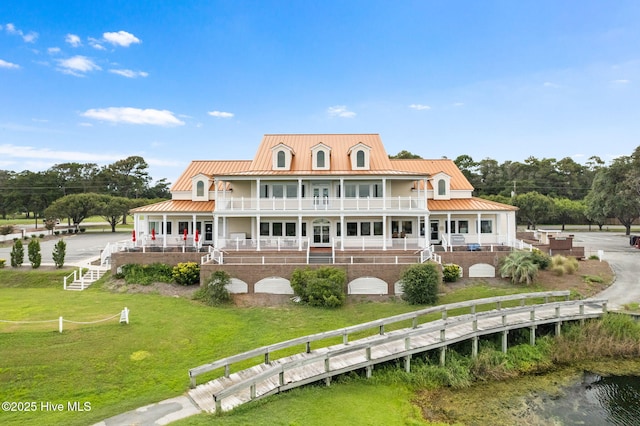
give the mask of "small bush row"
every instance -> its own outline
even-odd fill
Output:
[[[120,267],[115,277],[119,279],[123,279],[129,284],[135,284],[148,285],[154,282],[176,283],[182,285],[190,285],[199,283],[200,279],[200,266],[195,262],[184,262],[173,267],[169,265],[161,263],[143,264],[126,264]]]

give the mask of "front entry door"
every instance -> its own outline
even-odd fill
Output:
[[[430,224],[430,241],[435,242],[439,241],[439,221],[431,221]]]
[[[208,241],[213,241],[213,223],[211,222],[205,222],[205,224],[204,241],[210,242]]]
[[[330,244],[330,222],[325,219],[320,219],[313,222],[313,246],[325,246]]]

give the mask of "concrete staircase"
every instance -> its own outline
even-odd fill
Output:
[[[85,289],[106,274],[111,269],[107,266],[101,266],[89,265],[85,267],[80,267],[71,274],[65,277],[64,278],[64,290],[80,291]]]

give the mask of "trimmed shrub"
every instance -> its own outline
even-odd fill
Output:
[[[194,284],[199,283],[200,279],[200,266],[195,262],[185,262],[183,263],[179,263],[173,268],[172,272],[172,276],[176,283],[183,285],[190,285]]]
[[[403,298],[411,304],[435,304],[437,301],[438,286],[440,281],[440,277],[437,269],[435,263],[426,263],[413,265],[403,271],[401,278],[401,282],[404,290]]]
[[[443,266],[442,274],[443,272],[443,282],[456,282],[460,276],[461,270],[461,266],[454,264],[447,264]]]
[[[28,257],[33,269],[40,268],[42,258],[41,253],[41,249],[40,244],[38,239],[32,239],[28,245]]]
[[[231,295],[226,287],[231,281],[230,275],[225,271],[215,271],[209,278],[205,285],[198,290],[194,295],[194,299],[199,300],[211,306],[219,305],[229,303],[231,300]]]
[[[61,239],[55,244],[52,255],[53,260],[57,268],[62,268],[64,264],[66,253],[66,242]]]
[[[86,232],[86,228],[82,227],[80,228],[79,229],[80,233],[82,233]]]
[[[166,264],[160,263],[153,263],[148,265],[140,264],[126,264],[121,267],[122,275],[118,274],[117,273],[116,278],[123,277],[128,284],[133,284],[148,285],[154,282],[164,282],[169,283],[174,280],[172,267]]]
[[[24,248],[20,239],[16,239],[13,246],[11,253],[11,267],[20,267],[24,261]]]
[[[6,263],[6,260],[4,259],[0,259],[0,269],[4,268]]]
[[[538,265],[538,270],[546,270],[551,264],[551,257],[547,254],[538,249],[534,249],[528,254],[534,264]]]
[[[346,299],[346,295],[344,291],[344,287],[346,283],[346,272],[341,269],[333,267],[323,267],[316,269],[305,268],[303,269],[298,268],[293,272],[291,280],[291,285],[296,295],[300,297],[301,301],[312,306],[327,307],[333,308],[342,306]]]

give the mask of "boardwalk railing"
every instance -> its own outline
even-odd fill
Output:
[[[555,323],[557,334],[563,321],[581,320],[598,317],[606,313],[606,300],[557,301],[541,304],[526,305],[527,301],[540,300],[547,302],[551,298],[568,298],[569,292],[546,292],[506,296],[463,302],[424,309],[347,328],[303,337],[260,348],[191,369],[189,373],[194,388],[196,376],[224,367],[224,377],[191,391],[191,395],[201,407],[210,411],[232,408],[244,402],[320,380],[324,380],[329,383],[331,377],[345,372],[365,368],[369,377],[374,365],[394,359],[404,359],[406,371],[410,370],[410,359],[413,354],[441,348],[440,361],[444,364],[445,346],[472,338],[472,356],[477,355],[478,336],[503,332],[503,351],[507,351],[507,335],[509,330],[527,327],[531,328],[531,344],[535,344],[535,329],[537,325]],[[230,375],[230,365],[259,356],[264,356],[264,362],[237,374]],[[305,352],[275,360],[269,358],[274,351],[305,344]],[[312,352],[310,343],[342,335],[343,344],[320,347]],[[349,335],[376,327],[378,333],[349,343]],[[419,325],[418,320],[421,316],[440,311],[442,319]],[[412,320],[412,327],[386,332],[385,325]],[[448,318],[449,311],[468,307],[472,312]],[[502,303],[519,301],[519,306],[502,309]],[[495,310],[478,312],[478,307],[495,305]]]

